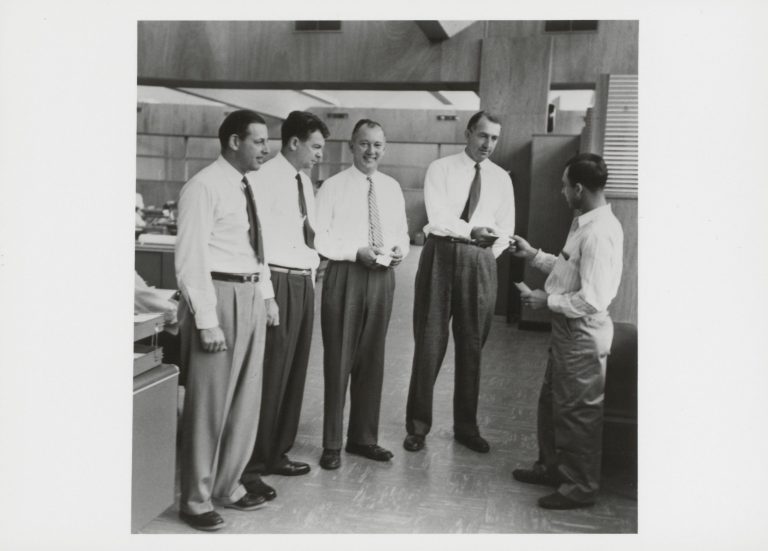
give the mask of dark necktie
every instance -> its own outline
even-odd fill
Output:
[[[383,248],[383,235],[376,197],[374,184],[371,177],[366,177],[369,184],[368,195],[369,232],[369,245],[373,247]]]
[[[303,233],[305,242],[308,247],[314,249],[314,241],[315,233],[309,222],[306,201],[302,181],[300,176],[297,172],[296,176],[298,191],[299,208],[303,221]]]
[[[476,208],[479,201],[481,189],[481,182],[480,163],[475,163],[475,174],[472,181],[468,197],[463,211],[460,217],[464,221],[469,222]]]
[[[243,177],[242,181],[246,198],[246,207],[249,223],[249,238],[257,259],[260,264],[264,264],[263,251],[263,247],[260,224],[258,218],[254,196],[251,188],[246,177]]]

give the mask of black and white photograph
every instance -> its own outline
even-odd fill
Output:
[[[768,540],[764,526],[767,444],[756,438],[768,408],[760,396],[768,380],[759,351],[768,276],[763,208],[768,198],[761,167],[768,86],[759,20],[767,10],[752,2],[637,8],[627,2],[505,6],[359,6],[351,3],[250,7],[226,0],[218,6],[106,6],[84,0],[69,9],[45,1],[17,12],[1,7],[0,67],[5,196],[10,199],[0,243],[3,361],[11,381],[0,398],[8,490],[3,509],[3,548],[20,549],[250,548],[260,545],[388,549],[394,546],[653,549],[658,547],[760,549]]]

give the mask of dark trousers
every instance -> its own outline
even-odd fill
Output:
[[[552,334],[548,363],[539,399],[538,426],[539,459],[535,468],[547,470],[563,481],[558,491],[576,501],[593,502],[599,488],[602,447],[603,408],[606,364],[613,337],[613,324],[607,313],[576,319],[570,319],[558,314],[552,315]]]
[[[433,389],[447,348],[449,325],[451,318],[455,345],[455,372],[453,405],[455,434],[468,436],[479,435],[476,417],[478,400],[482,348],[489,334],[496,300],[497,284],[496,263],[491,249],[429,238],[422,251],[416,276],[413,320],[415,347],[406,412],[406,429],[409,434],[424,435],[429,433],[432,423]]]
[[[351,378],[349,423],[347,434],[347,440],[360,445],[377,444],[384,362],[385,340],[392,309],[395,281],[393,269],[370,270],[357,263],[330,261],[324,277],[321,304],[321,317],[324,352],[324,413],[323,448],[341,449],[343,437],[343,414],[347,385]]]
[[[289,274],[273,271],[271,277],[279,312],[280,325],[267,328],[264,358],[263,387],[257,439],[242,481],[248,482],[250,473],[266,473],[286,463],[288,459],[286,454],[294,444],[299,423],[311,343],[314,315],[314,287],[310,275]]]

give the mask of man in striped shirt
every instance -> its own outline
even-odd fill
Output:
[[[529,260],[533,266],[549,274],[543,290],[522,291],[523,303],[535,309],[548,308],[552,311],[552,332],[549,358],[539,400],[538,415],[539,458],[532,469],[515,469],[512,476],[518,481],[557,487],[557,491],[538,500],[539,506],[549,509],[571,509],[593,505],[599,487],[605,370],[613,336],[613,325],[607,310],[619,287],[622,269],[623,231],[605,198],[604,189],[608,173],[603,158],[593,154],[580,154],[568,161],[562,179],[562,193],[576,215],[562,252],[557,256],[535,249],[523,238],[515,236],[511,249],[514,255]]]

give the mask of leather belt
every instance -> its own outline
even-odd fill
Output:
[[[260,275],[259,273],[245,274],[239,274],[216,272],[211,271],[211,278],[214,280],[234,282],[245,283],[255,283],[259,281]]]
[[[429,234],[427,238],[436,239],[436,240],[445,241],[452,243],[458,243],[479,246],[478,242],[469,238],[458,237],[444,236],[433,234]]]
[[[269,267],[271,271],[292,275],[311,276],[312,274],[312,270],[308,269],[288,268],[283,266],[275,265],[270,264]]]

